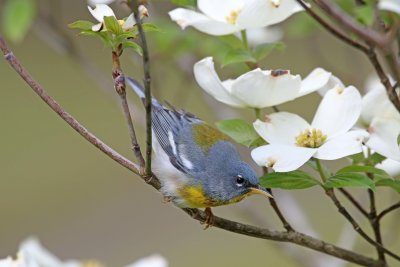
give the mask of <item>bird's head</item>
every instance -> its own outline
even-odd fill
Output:
[[[264,188],[260,184],[256,173],[251,166],[241,160],[236,150],[233,145],[227,142],[223,142],[211,149],[211,159],[208,164],[209,168],[209,179],[207,179],[207,186],[209,191],[213,196],[217,196],[225,202],[228,203],[232,203],[240,201],[247,196],[254,194],[260,194],[270,198],[273,196]]]

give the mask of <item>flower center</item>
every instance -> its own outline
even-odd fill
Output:
[[[239,16],[240,12],[240,10],[238,9],[234,9],[236,10],[231,10],[228,16],[225,17],[226,21],[230,24],[236,24],[237,17]]]
[[[298,146],[312,148],[317,148],[319,147],[326,141],[327,137],[325,134],[323,134],[321,130],[313,128],[311,128],[303,131],[297,136],[295,137],[296,143]]]

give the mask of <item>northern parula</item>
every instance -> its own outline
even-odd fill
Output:
[[[213,217],[211,207],[235,203],[252,194],[261,194],[272,198],[270,193],[259,184],[256,173],[248,164],[241,160],[240,155],[229,137],[206,123],[192,114],[175,108],[170,105],[167,107],[163,105],[153,97],[152,102],[152,121],[153,141],[152,145],[155,155],[153,162],[153,171],[161,181],[161,190],[166,200],[171,201],[179,207],[186,208],[206,208],[207,219],[205,223],[212,226]],[[138,96],[144,101],[145,97],[144,89],[136,80],[126,77],[127,82]]]

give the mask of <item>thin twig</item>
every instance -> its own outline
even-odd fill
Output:
[[[213,224],[216,227],[239,234],[247,235],[253,237],[284,242],[290,242],[305,247],[358,264],[362,266],[373,267],[386,267],[385,263],[336,246],[295,231],[291,232],[283,232],[273,231],[223,219],[224,218],[215,217]],[[104,153],[124,167],[139,175],[139,166],[125,158],[116,152],[91,133],[69,114],[51,97],[47,93],[33,78],[20,63],[6,44],[2,36],[0,36],[0,48],[4,54],[5,58],[14,69],[41,98],[47,104],[63,119],[89,142],[98,148]],[[204,212],[196,209],[182,209],[187,213],[200,222],[204,222],[206,218]],[[160,186],[159,180],[155,177],[150,181],[146,181],[146,175],[141,175],[141,178],[158,190]]]
[[[2,36],[0,36],[0,48],[3,53],[5,58],[14,69],[26,82],[42,99],[48,105],[65,121],[76,131],[88,141],[99,149],[108,156],[121,165],[135,173],[139,175],[139,166],[124,157],[107,145],[84,127],[73,117],[67,112],[48,94],[40,84],[36,82],[30,74],[20,63],[13,53],[7,46]],[[153,186],[157,188],[161,188],[158,179],[154,179],[151,184]]]
[[[362,206],[348,191],[343,188],[339,188],[339,191],[355,206],[367,219],[369,215],[368,213]]]
[[[321,17],[307,6],[302,0],[296,0],[306,11],[307,13],[329,32],[331,33],[339,39],[351,46],[361,51],[368,56],[368,57],[380,79],[381,82],[385,87],[389,98],[398,111],[400,111],[400,101],[395,89],[391,84],[380,63],[377,57],[373,47],[368,47],[352,39],[344,34],[333,27]]]
[[[294,229],[286,219],[285,217],[280,210],[280,209],[274,198],[269,198],[269,202],[274,211],[275,212],[282,223],[284,228],[289,232],[295,231],[294,230]],[[267,167],[263,167],[263,172],[264,174],[268,173],[268,169]],[[272,196],[272,191],[270,188],[270,192]]]
[[[375,237],[376,242],[383,246],[383,242],[381,233],[380,228],[380,224],[379,220],[375,219],[377,218],[375,195],[374,192],[370,189],[368,189],[368,193],[370,200],[370,205],[369,220],[373,230]],[[384,252],[381,248],[377,247],[378,258],[383,261],[386,262]],[[372,178],[373,178],[373,175],[367,175]]]
[[[353,18],[349,16],[345,13],[341,11],[334,1],[328,0],[314,0],[314,2],[328,14],[332,18],[347,30],[355,34],[370,44],[384,48],[390,43],[393,38],[393,33],[383,34],[374,30],[374,29],[367,27],[356,22]]]
[[[131,141],[132,150],[140,166],[141,174],[143,171],[145,166],[145,162],[141,152],[141,149],[138,143],[134,126],[133,124],[131,115],[127,101],[126,94],[126,86],[125,81],[124,74],[121,68],[120,63],[119,56],[122,51],[118,52],[114,51],[113,50],[112,55],[113,66],[112,75],[114,82],[114,87],[117,93],[120,98],[123,111],[126,121]]]
[[[310,248],[317,251],[355,263],[364,266],[387,266],[383,262],[366,257],[345,249],[336,246],[295,231],[289,232],[284,232],[274,231],[232,221],[214,216],[213,226],[232,232],[254,237],[282,242],[288,242],[293,243]],[[205,213],[197,209],[182,209],[193,218],[201,222],[205,221],[206,217]]]
[[[351,17],[342,11],[333,1],[321,0],[314,0],[315,3],[334,19],[338,23],[348,30],[356,34],[367,43],[371,50],[373,51],[375,46],[379,47],[385,56],[386,61],[396,80],[400,80],[400,64],[395,51],[391,44],[395,37],[398,29],[398,23],[395,23],[393,27],[385,34],[380,33],[371,28],[362,25],[358,23]],[[390,99],[397,109],[400,112],[400,100],[392,85],[385,85],[388,95]],[[371,59],[370,52],[364,51]],[[383,69],[382,72],[384,74]],[[381,80],[383,84],[382,78]]]
[[[380,244],[378,243],[366,234],[355,220],[337,198],[333,190],[332,189],[328,189],[327,188],[326,193],[333,202],[338,209],[339,213],[341,213],[351,224],[356,232],[358,232],[366,241],[374,246],[383,250],[384,252],[392,257],[397,260],[400,261],[400,256],[387,249]]]
[[[277,215],[279,219],[280,219],[282,223],[284,228],[289,232],[295,231],[294,230],[292,226],[291,226],[282,213],[279,208],[279,207],[276,202],[274,198],[269,198],[269,201],[271,206]],[[271,193],[272,195],[272,190]]]
[[[139,8],[139,4],[137,0],[129,0],[129,5],[134,14],[141,42],[141,46],[143,51],[143,60],[144,82],[145,94],[146,126],[146,163],[145,172],[147,176],[151,179],[152,175],[151,167],[152,161],[151,162],[152,150],[152,129],[151,131],[152,123],[151,86],[150,66],[149,51],[147,44],[146,37],[143,28],[138,8]]]
[[[303,2],[303,0],[296,0],[305,10],[309,15],[313,18],[322,26],[329,32],[331,33],[339,39],[353,47],[354,47],[364,52],[368,52],[368,47],[350,38],[338,30],[333,27],[321,17],[311,9],[308,5]]]
[[[377,215],[376,219],[379,221],[387,214],[399,208],[400,208],[400,202],[398,202],[394,204],[385,209],[380,213]]]
[[[390,81],[388,77],[385,73],[382,66],[381,65],[373,48],[370,48],[369,52],[367,53],[366,53],[371,62],[375,69],[380,79],[381,83],[385,86],[388,96],[390,100],[399,112],[400,112],[400,100],[398,95],[396,92],[395,87],[392,86]]]

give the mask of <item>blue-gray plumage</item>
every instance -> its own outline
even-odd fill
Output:
[[[242,161],[238,152],[228,136],[220,132],[192,114],[175,108],[170,105],[165,106],[152,97],[152,128],[155,138],[153,138],[153,147],[155,154],[153,171],[161,181],[162,186],[161,190],[164,195],[180,207],[203,207],[208,208],[238,202],[248,195],[256,193],[272,197],[269,193],[259,185],[256,173],[248,164]],[[138,96],[144,101],[145,96],[143,87],[136,81],[130,78],[126,78],[127,82]],[[212,217],[211,210],[208,211]]]

